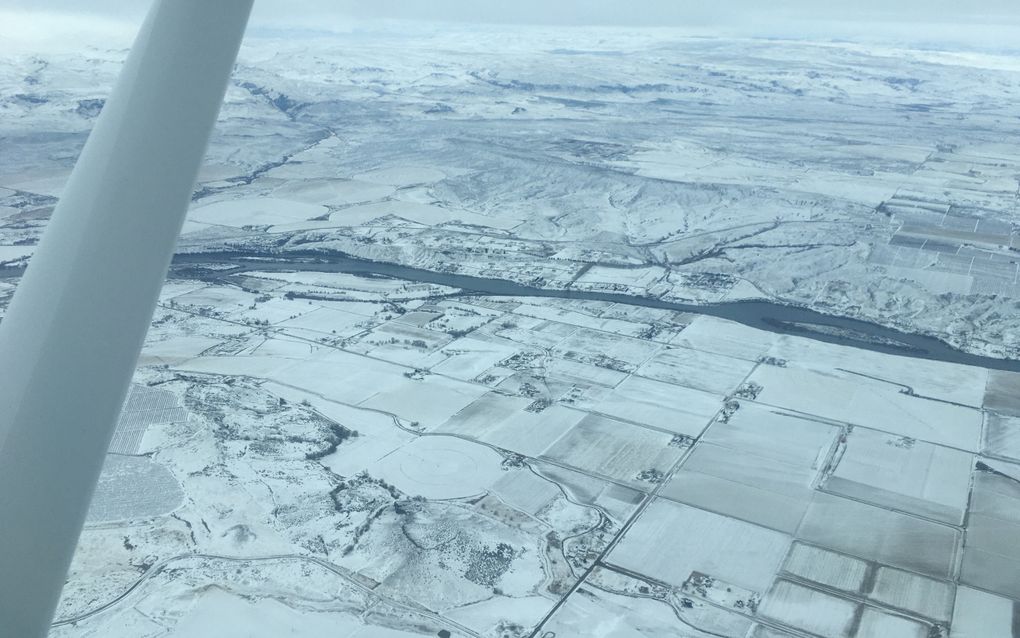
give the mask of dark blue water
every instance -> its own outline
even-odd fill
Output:
[[[805,308],[767,301],[740,301],[698,305],[670,302],[655,298],[613,293],[572,290],[552,290],[534,287],[506,280],[431,271],[407,266],[361,259],[343,255],[288,255],[286,259],[252,259],[229,253],[195,254],[174,257],[174,265],[179,274],[187,274],[187,270],[203,263],[228,263],[239,267],[230,274],[250,270],[316,271],[380,276],[459,288],[470,294],[493,296],[538,297],[589,300],[713,316],[774,333],[793,334],[820,341],[873,351],[1000,370],[1020,372],[1020,360],[1000,359],[963,352],[934,337],[903,332],[866,321],[828,315]]]

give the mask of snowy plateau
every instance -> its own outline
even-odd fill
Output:
[[[1017,638],[1020,634],[1020,156],[1020,56],[840,43],[683,37],[664,30],[422,29],[416,32],[254,33],[244,44],[52,628],[54,638],[197,636],[596,638]],[[0,55],[0,308],[8,303],[127,52],[90,47],[77,54]],[[749,325],[709,311],[753,302],[855,322]],[[956,355],[921,356],[915,336]]]

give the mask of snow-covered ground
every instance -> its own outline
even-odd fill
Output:
[[[287,296],[304,272],[273,279],[257,295],[245,287],[257,278],[244,271],[218,274],[214,281],[173,279],[164,290],[138,375],[61,603],[55,636],[189,636],[211,631],[263,636],[288,629],[310,636],[329,626],[342,635],[451,635],[520,638],[535,631],[606,636],[783,636],[802,631],[841,636],[948,636],[957,616],[966,632],[994,624],[1018,595],[1010,566],[1020,556],[996,525],[1020,532],[1019,457],[1003,436],[1020,407],[1001,392],[1017,375],[871,353],[664,310],[636,309],[630,327],[625,304],[547,299],[488,298],[437,291],[429,299],[410,299],[402,282],[309,272],[307,286],[339,285],[358,297],[350,302]],[[1000,616],[979,618],[992,605]]]
[[[940,637],[1010,636],[1019,615],[1020,451],[1018,375],[858,350],[689,314],[595,301],[477,296],[452,287],[338,273],[211,266],[177,270],[163,291],[124,416],[59,609],[53,636],[265,635],[559,637],[565,636]],[[1019,131],[1020,67],[1015,58],[824,43],[686,38],[665,31],[456,29],[247,40],[214,137],[178,252],[274,253],[282,259],[332,251],[427,269],[507,279],[545,288],[621,292],[703,303],[762,297],[938,336],[968,350],[1001,356],[1020,353],[1017,215],[1020,155],[1007,141]],[[75,53],[4,56],[0,73],[0,264],[25,264],[126,52],[96,49]],[[2,307],[17,279],[0,279]]]
[[[1010,319],[1018,309],[1016,215],[1020,154],[1004,140],[1017,133],[1018,65],[1013,57],[819,43],[685,38],[666,31],[457,29],[337,37],[249,38],[229,91],[180,250],[336,250],[377,259],[475,274],[490,272],[525,282],[541,277],[545,286],[616,290],[706,302],[760,295],[940,336],[967,349],[1003,356],[1020,348],[1020,328]],[[119,67],[124,51],[91,50],[81,53],[6,57],[0,76],[0,131],[6,151],[0,158],[0,209],[13,211],[0,226],[0,260],[25,259],[29,251],[14,245],[33,242]]]

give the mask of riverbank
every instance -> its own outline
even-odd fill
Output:
[[[200,253],[176,255],[173,263],[179,277],[191,267],[206,264],[232,265],[231,274],[254,270],[315,271],[386,277],[458,288],[471,295],[580,299],[712,316],[773,333],[791,334],[828,343],[897,355],[1020,373],[1020,361],[988,357],[961,351],[932,336],[908,333],[866,321],[829,315],[805,308],[769,301],[747,300],[710,304],[691,304],[672,302],[657,298],[596,291],[539,288],[507,280],[431,271],[392,263],[367,260],[338,254],[319,254],[279,259],[272,255],[239,255],[235,253]]]

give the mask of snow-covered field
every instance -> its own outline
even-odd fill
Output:
[[[54,637],[261,636],[695,637],[996,638],[1017,632],[1020,516],[1020,375],[867,351],[748,327],[703,315],[580,299],[482,296],[459,287],[332,272],[296,260],[340,254],[432,270],[504,279],[552,290],[610,292],[698,302],[764,298],[934,335],[968,350],[1000,356],[1020,353],[1017,196],[1020,155],[1007,141],[1019,131],[1017,59],[827,43],[689,38],[663,31],[496,29],[249,39],[242,52],[178,252],[272,255],[291,264],[179,264],[164,287],[129,399],[58,612]],[[0,77],[0,266],[26,263],[125,52],[92,50],[79,54],[3,56]],[[0,306],[5,306],[17,279],[0,278]]]
[[[664,311],[634,310],[632,331],[623,304],[544,299],[539,314],[534,303],[437,292],[431,299],[408,298],[406,283],[293,272],[256,294],[245,291],[251,272],[225,272],[213,281],[172,279],[163,294],[117,441],[130,456],[111,456],[94,515],[81,540],[54,636],[191,635],[212,628],[266,635],[280,626],[306,632],[327,625],[346,635],[449,635],[523,637],[537,630],[580,634],[588,617],[592,635],[668,635],[780,636],[800,630],[840,636],[944,636],[959,616],[963,627],[983,626],[975,614],[1016,596],[1009,566],[1014,549],[996,526],[1020,529],[1010,481],[1020,461],[1001,432],[1019,414],[1002,392],[1014,377],[999,371],[983,398],[963,366],[914,361],[885,353],[854,357],[847,348]],[[356,303],[288,296],[304,281],[360,295]],[[946,393],[973,406],[893,389],[916,386],[937,395],[948,378],[962,381]],[[310,592],[304,579],[318,571],[334,581]],[[916,440],[902,432],[923,423],[938,435]],[[974,585],[985,598],[955,595]]]

